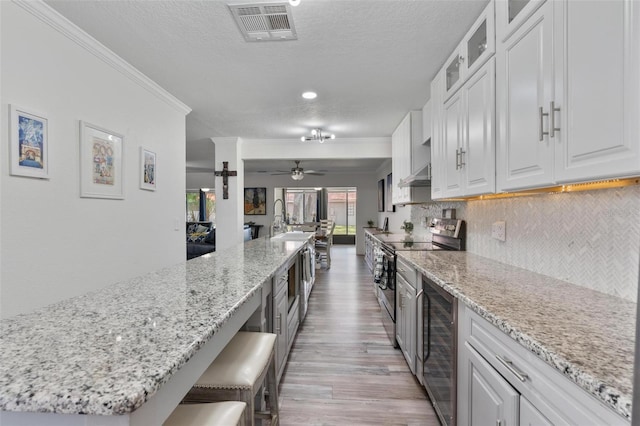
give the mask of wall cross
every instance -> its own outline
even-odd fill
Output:
[[[223,199],[227,199],[229,198],[228,191],[228,177],[231,176],[237,176],[237,171],[229,171],[228,168],[228,161],[224,161],[223,164],[223,170],[221,171],[215,171],[215,176],[222,176],[223,180]]]

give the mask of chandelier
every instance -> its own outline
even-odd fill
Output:
[[[317,141],[320,143],[324,143],[325,140],[330,139],[335,139],[335,135],[333,134],[327,135],[322,133],[322,130],[318,128],[311,130],[311,136],[302,136],[301,139],[302,142],[309,141]]]

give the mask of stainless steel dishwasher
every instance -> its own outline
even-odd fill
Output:
[[[443,425],[456,426],[456,406],[457,354],[457,301],[454,297],[432,281],[427,278],[423,277],[423,370],[423,382],[435,410]]]

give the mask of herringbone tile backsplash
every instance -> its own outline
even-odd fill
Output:
[[[467,225],[467,251],[499,261],[629,300],[637,301],[640,255],[640,186],[572,193],[545,194],[526,197],[480,201],[433,203],[412,206],[411,218],[417,226],[415,233],[426,233],[425,217],[441,216],[443,208],[456,208],[457,217],[465,220]],[[499,220],[506,220],[506,242],[501,242],[491,238],[491,224]]]

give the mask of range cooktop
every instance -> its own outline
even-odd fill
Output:
[[[421,251],[444,250],[464,250],[464,221],[458,219],[438,218],[432,218],[428,227],[429,235],[425,237],[415,238],[405,234],[380,234],[376,236],[389,250],[402,251]]]

